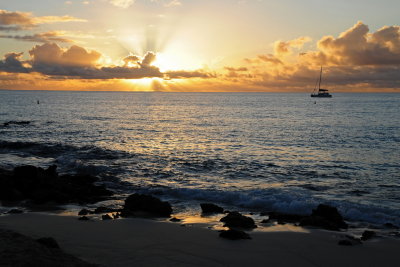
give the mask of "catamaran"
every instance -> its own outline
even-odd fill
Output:
[[[328,91],[327,89],[323,89],[321,88],[322,74],[322,65],[321,67],[319,80],[316,85],[312,94],[311,93],[311,97],[329,98],[333,97],[332,96]],[[317,89],[317,85],[318,83],[318,91]]]

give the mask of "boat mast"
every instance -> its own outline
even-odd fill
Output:
[[[318,91],[320,91],[320,87],[322,78],[322,67],[321,65],[320,75],[318,89]]]

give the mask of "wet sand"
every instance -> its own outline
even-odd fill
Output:
[[[233,241],[220,238],[217,231],[193,226],[182,226],[181,224],[162,222],[146,219],[124,219],[104,221],[79,221],[76,217],[51,215],[36,213],[26,213],[13,215],[0,216],[0,228],[14,230],[23,234],[36,238],[47,236],[54,237],[64,251],[92,263],[96,263],[105,266],[255,266],[398,266],[399,262],[400,240],[387,239],[377,239],[365,242],[361,245],[349,246],[338,246],[338,241],[342,239],[346,233],[341,233],[319,230],[313,230],[306,232],[250,232],[252,240],[241,240]]]

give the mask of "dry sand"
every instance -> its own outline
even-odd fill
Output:
[[[56,239],[64,251],[89,262],[100,264],[106,266],[297,266],[400,266],[400,240],[387,239],[383,240],[378,239],[365,242],[361,245],[347,247],[336,244],[346,234],[318,230],[314,230],[309,233],[281,232],[251,232],[252,240],[229,241],[218,237],[218,232],[198,227],[189,226],[183,227],[179,224],[169,223],[143,219],[124,219],[105,221],[80,221],[75,217],[50,215],[35,213],[27,213],[14,215],[0,216],[0,228],[10,229],[35,238],[49,236]]]

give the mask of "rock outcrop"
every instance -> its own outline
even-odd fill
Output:
[[[162,201],[159,199],[150,195],[138,194],[131,194],[125,201],[124,207],[121,212],[121,216],[124,217],[136,216],[140,215],[144,213],[148,216],[161,217],[170,217],[172,212],[172,208],[170,204],[166,201]]]
[[[88,175],[65,175],[59,176],[56,170],[57,166],[53,165],[46,169],[28,165],[14,168],[13,171],[0,170],[0,200],[15,201],[29,200],[37,204],[42,204],[48,202],[53,202],[58,204],[75,203],[83,204],[84,203],[94,203],[103,200],[112,195],[112,192],[108,190],[102,185],[95,185],[98,180],[96,177]]]

